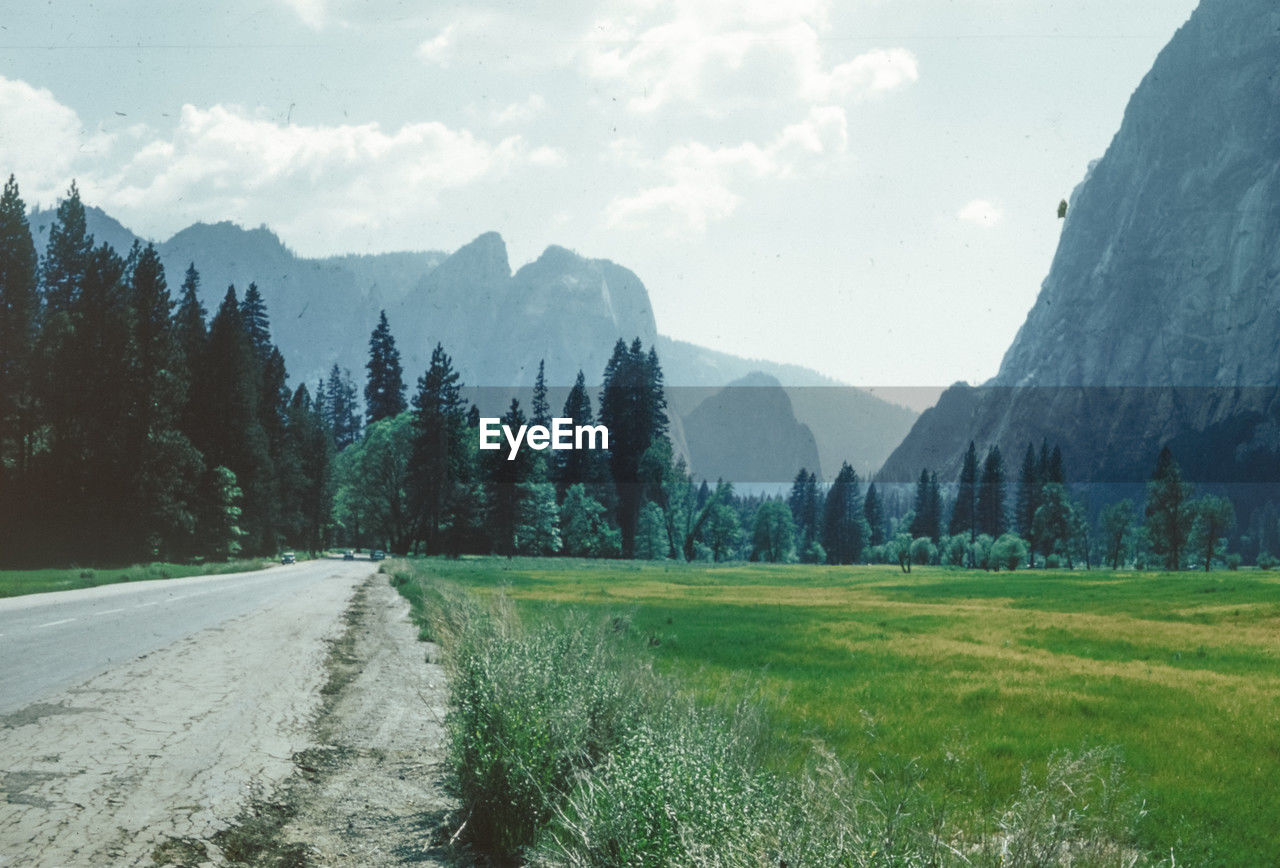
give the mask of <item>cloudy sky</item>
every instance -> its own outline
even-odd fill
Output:
[[[739,354],[798,363],[859,385],[938,385],[990,377],[1035,297],[1058,240],[1056,209],[1116,132],[1127,99],[1196,0],[794,0],[413,3],[396,0],[233,0],[211,5],[144,0],[11,4],[0,25],[0,171],[16,174],[28,204],[51,205],[75,177],[85,197],[145,236],[160,240],[195,220],[269,224],[299,254],[457,248],[485,230],[502,232],[516,268],[553,243],[630,266],[649,287],[661,332]]]

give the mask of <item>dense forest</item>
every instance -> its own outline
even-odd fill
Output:
[[[172,292],[154,247],[135,244],[124,257],[87,233],[83,206],[74,184],[58,207],[42,257],[34,248],[24,203],[11,176],[0,201],[0,561],[8,565],[216,559],[340,545],[454,556],[475,553],[852,564],[865,561],[994,569],[1028,566],[1237,566],[1241,558],[1226,551],[1236,520],[1230,499],[1212,495],[1196,498],[1167,447],[1159,456],[1141,511],[1126,499],[1092,510],[1072,492],[1061,449],[1028,444],[1014,480],[996,446],[980,458],[971,442],[958,481],[942,481],[926,468],[910,494],[901,485],[866,488],[846,462],[829,486],[801,468],[786,497],[742,496],[729,483],[698,480],[672,448],[660,359],[638,339],[614,345],[594,403],[582,371],[561,408],[552,408],[541,366],[527,409],[514,397],[500,420],[503,425],[602,424],[612,433],[608,451],[481,451],[479,417],[445,348],[438,344],[411,394],[385,311],[370,336],[363,402],[351,374],[335,366],[320,383],[290,386],[285,360],[272,341],[269,315],[257,286],[229,287],[211,316],[201,305],[196,263]],[[1253,523],[1248,540],[1260,566],[1272,566],[1280,546],[1280,517],[1272,510]]]

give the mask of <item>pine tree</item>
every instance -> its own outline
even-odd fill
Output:
[[[605,493],[601,484],[607,475],[607,469],[599,453],[587,450],[564,450],[553,454],[551,476],[556,485],[558,497],[562,499],[571,487],[578,484],[586,486],[588,495],[603,503]],[[574,425],[592,425],[595,420],[583,372],[579,370],[574,385],[567,396],[561,417],[571,419]]]
[[[44,303],[47,315],[70,310],[85,282],[93,249],[93,236],[88,233],[85,211],[76,184],[72,181],[67,197],[60,202],[50,228],[43,266]]]
[[[174,315],[174,332],[180,348],[185,359],[194,360],[199,358],[207,338],[207,313],[199,298],[200,275],[192,262],[186,272],[180,291],[180,295]]]
[[[922,469],[917,485],[914,508],[914,517],[910,527],[910,533],[914,538],[927,537],[936,543],[940,537],[942,507],[940,490],[935,472],[931,474],[927,469]]]
[[[419,378],[417,392],[413,399],[414,436],[410,501],[415,512],[415,522],[420,529],[417,535],[424,540],[429,554],[441,553],[444,547],[441,532],[448,518],[447,509],[459,485],[468,481],[470,453],[465,442],[468,430],[459,377],[442,345],[436,344],[427,371]]]
[[[379,321],[371,335],[369,345],[368,378],[364,393],[367,424],[371,425],[383,419],[395,417],[407,409],[406,392],[399,352],[389,326],[384,309],[379,316]]]
[[[874,482],[868,488],[864,501],[864,515],[869,528],[868,545],[873,546],[880,546],[884,544],[886,539],[885,530],[885,520],[882,504]]]
[[[269,549],[276,549],[282,545],[290,527],[296,524],[297,503],[294,494],[301,459],[288,432],[289,412],[292,399],[285,361],[278,347],[270,345],[268,355],[259,368],[261,380],[259,407],[259,419],[267,441],[267,446],[272,468],[272,474],[267,484],[267,510],[262,516],[262,538]]]
[[[290,400],[288,429],[298,459],[298,474],[294,483],[294,502],[297,510],[293,536],[297,544],[313,553],[322,549],[326,541],[333,498],[333,454],[332,439],[323,417],[314,404],[304,383],[296,389]]]
[[[520,449],[511,458],[505,450],[498,450],[488,453],[488,475],[492,492],[491,525],[495,550],[500,554],[510,556],[516,553],[516,532],[524,495],[522,487],[529,479],[534,464],[529,450]],[[516,430],[528,422],[517,400],[513,398],[507,411],[501,418],[501,424]]]
[[[786,562],[792,557],[794,550],[794,526],[791,513],[786,504],[777,500],[767,500],[756,511],[752,535],[752,560],[774,563]]]
[[[1183,479],[1179,466],[1167,444],[1160,452],[1151,480],[1147,484],[1147,496],[1145,510],[1147,535],[1152,551],[1163,560],[1165,570],[1181,570],[1188,539],[1194,517],[1191,508],[1192,488]]]
[[[618,499],[618,523],[621,530],[623,557],[633,557],[636,528],[645,487],[640,477],[641,458],[655,441],[665,437],[668,425],[662,373],[655,350],[645,354],[640,339],[636,338],[629,349],[623,340],[618,341],[604,371],[599,421],[610,431],[609,464]]]
[[[208,466],[230,469],[241,494],[241,512],[238,525],[243,532],[242,546],[249,553],[262,553],[274,546],[274,540],[267,539],[267,529],[274,506],[271,502],[274,469],[271,461],[269,440],[263,428],[261,410],[263,378],[256,350],[243,323],[240,306],[234,287],[229,287],[211,321],[203,358],[195,371],[192,400],[196,421],[191,433]],[[220,483],[210,490],[221,491]]]
[[[130,277],[132,351],[129,402],[131,421],[131,442],[127,444],[135,521],[134,557],[144,558],[170,558],[192,554],[196,531],[198,504],[193,494],[205,469],[203,458],[180,428],[181,415],[186,404],[188,388],[183,355],[171,318],[173,305],[158,254],[151,244],[136,257]]]
[[[1040,504],[1040,491],[1043,483],[1033,444],[1028,442],[1019,474],[1016,507],[1016,519],[1017,531],[1028,543],[1028,567],[1034,567],[1035,540],[1034,535],[1034,515]]]
[[[72,310],[86,282],[93,252],[93,238],[87,232],[83,206],[74,182],[66,198],[60,203],[49,230],[49,238],[40,272],[43,308],[35,358],[35,403],[40,410],[34,426],[41,431],[38,460],[43,478],[39,497],[32,505],[27,517],[33,526],[41,526],[46,543],[42,556],[48,558],[50,547],[66,558],[75,556],[73,541],[83,542],[85,535],[78,527],[78,510],[83,509],[83,481],[87,426],[94,424],[86,403],[89,399],[85,354],[77,333],[78,314]]]
[[[260,360],[265,362],[272,348],[269,318],[264,300],[256,284],[251,282],[246,291],[240,309],[243,327],[255,352]]]
[[[0,487],[13,491],[8,481],[25,477],[31,457],[36,413],[34,380],[36,376],[36,348],[39,306],[37,256],[26,216],[26,208],[14,178],[11,174],[0,199]],[[10,526],[7,515],[0,514],[0,531]],[[9,503],[15,505],[21,498],[16,496]]]
[[[997,539],[1005,533],[1006,523],[1004,500],[1005,474],[1003,461],[998,444],[990,448],[984,461],[978,491],[976,506],[976,516],[977,532]]]
[[[518,506],[514,536],[515,548],[521,554],[539,556],[553,555],[561,551],[562,543],[558,510],[556,505],[554,486],[544,482],[525,482],[518,486]]]
[[[353,443],[360,437],[361,428],[356,396],[357,392],[349,371],[342,369],[335,363],[332,367],[324,386],[325,398],[324,405],[328,423],[333,435],[335,450],[340,451]]]
[[[540,360],[532,396],[530,424],[550,427],[551,423],[550,409],[547,398],[548,392],[545,379],[545,360]]]
[[[801,467],[794,480],[788,500],[788,504],[792,512],[801,560],[807,562],[806,555],[811,545],[822,534],[820,498],[816,475]]]
[[[822,543],[829,564],[852,564],[861,560],[863,551],[870,533],[864,514],[864,504],[861,496],[857,474],[846,461],[842,466],[826,498],[822,536]]]
[[[1043,476],[1044,482],[1062,485],[1066,485],[1066,478],[1064,460],[1060,446],[1055,444],[1049,456]]]
[[[957,497],[948,530],[949,535],[969,533],[971,543],[976,537],[977,528],[978,474],[976,450],[975,442],[971,440],[964,458],[959,483]]]
[[[1033,525],[1034,538],[1046,558],[1050,555],[1057,554],[1066,555],[1068,562],[1068,568],[1072,567],[1072,541],[1075,536],[1077,519],[1075,506],[1063,485],[1053,482],[1048,482],[1043,486],[1040,506],[1037,509]]]

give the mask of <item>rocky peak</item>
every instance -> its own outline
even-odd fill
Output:
[[[1184,443],[1180,461],[1200,460],[1204,478],[1232,479],[1258,449],[1280,451],[1280,13],[1272,0],[1204,0],[1159,56],[1131,98],[1118,133],[1072,196],[1060,243],[1039,297],[1002,362],[998,376],[984,388],[953,388],[921,419],[886,464],[881,477],[908,481],[924,466],[953,477],[969,439],[999,444],[1007,459],[1043,437],[1061,443],[1078,480],[1144,479],[1162,444]]]

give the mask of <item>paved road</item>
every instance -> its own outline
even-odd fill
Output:
[[[81,682],[116,665],[156,650],[198,631],[267,606],[287,596],[305,593],[309,587],[329,579],[350,580],[354,575],[371,572],[374,565],[367,561],[318,560],[247,573],[117,584],[85,589],[0,599],[0,715],[20,709],[50,693]]]

